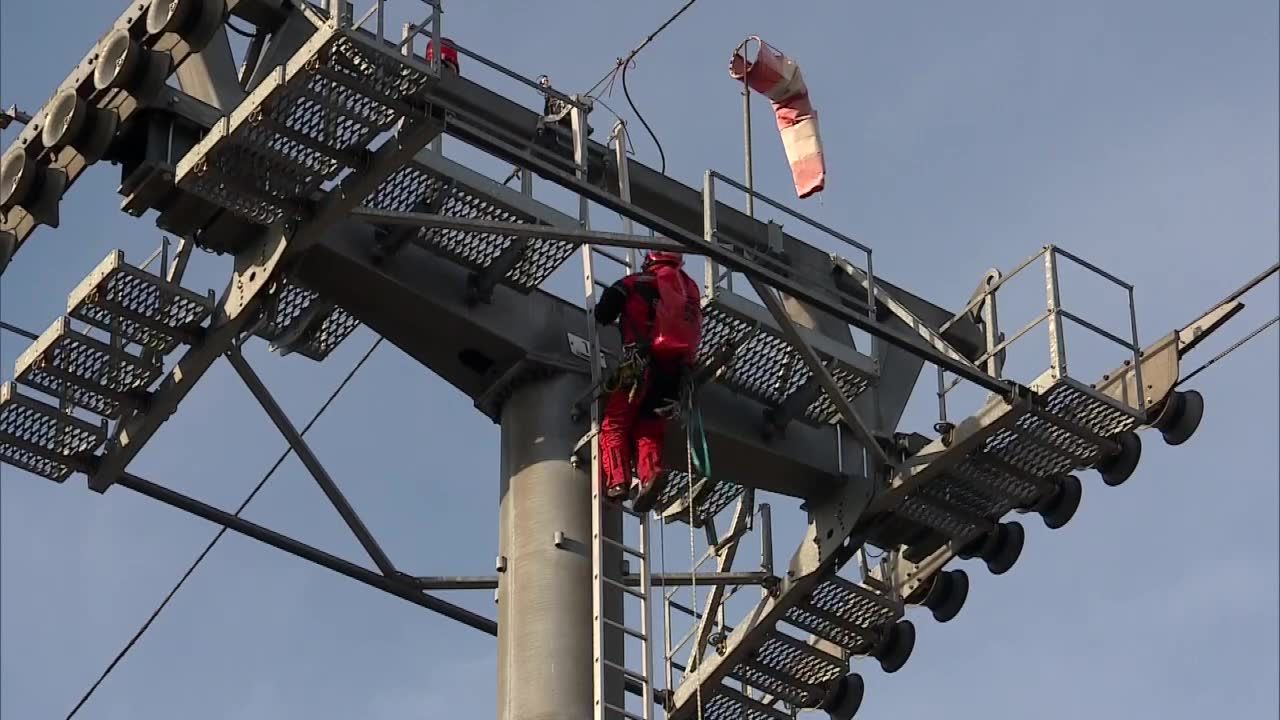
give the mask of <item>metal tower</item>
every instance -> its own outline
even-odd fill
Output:
[[[518,80],[564,111],[548,116],[494,93],[413,46],[425,35],[442,47],[440,0],[426,0],[428,18],[390,39],[382,0],[360,15],[348,3],[293,0],[134,0],[5,153],[0,188],[0,269],[41,225],[57,227],[59,202],[87,166],[108,159],[121,165],[124,212],[158,211],[157,226],[184,239],[171,257],[163,247],[156,273],[114,251],[69,294],[67,312],[34,341],[0,391],[0,460],[58,483],[82,473],[95,492],[125,487],[497,636],[499,718],[789,718],[803,708],[851,719],[862,701],[863,681],[850,662],[872,657],[889,673],[904,667],[917,637],[907,611],[922,606],[944,623],[961,611],[970,581],[956,560],[980,558],[995,575],[1009,570],[1022,553],[1023,529],[1010,513],[1036,513],[1053,529],[1067,524],[1081,500],[1080,471],[1097,468],[1108,486],[1125,482],[1140,460],[1139,430],[1155,427],[1171,445],[1187,440],[1204,410],[1199,393],[1176,390],[1182,357],[1243,307],[1239,292],[1194,321],[1143,347],[1139,340],[1132,286],[1060,247],[1046,247],[1007,273],[991,272],[959,311],[940,307],[874,274],[872,249],[710,169],[701,188],[689,188],[627,157],[624,126],[614,127],[612,148],[590,140],[591,98],[568,95],[457,46],[461,56]],[[503,429],[498,575],[479,579],[416,578],[399,571],[238,351],[253,336],[320,362],[363,323],[467,395]],[[595,390],[619,350],[617,337],[592,323],[599,258],[633,269],[636,249],[675,249],[705,262],[704,337],[697,374],[697,406],[715,471],[702,478],[685,465],[686,437],[673,431],[658,519],[704,533],[707,550],[682,573],[653,573],[649,515],[611,511],[600,502]],[[343,560],[130,473],[129,464],[212,365],[225,355],[361,542],[376,570]],[[1128,334],[1118,337],[1061,305],[1060,263],[1074,263],[1124,288]],[[1009,333],[998,324],[998,291],[1027,267],[1045,273],[1046,305],[1034,323]],[[1115,369],[1098,379],[1069,375],[1063,320],[1099,333],[1117,345]],[[756,500],[764,492],[805,503],[809,531],[784,568],[774,568],[769,505]],[[939,420],[932,437],[897,430],[907,400],[926,366],[938,375]],[[1049,363],[1042,375],[1019,382],[1001,372],[1012,344],[1042,322],[1050,327]],[[181,284],[194,247],[235,255],[235,269],[221,295],[195,293]],[[717,200],[726,187],[790,216],[803,236],[842,243],[850,257],[834,255]],[[441,154],[442,133],[519,168],[521,190],[512,189]],[[433,597],[428,590],[451,587],[496,588],[497,621]],[[579,251],[586,301],[562,300],[540,286]],[[578,195],[577,218],[533,199],[534,177]],[[232,16],[259,29],[238,73],[223,23]],[[973,414],[948,413],[948,394],[960,382],[990,393]],[[599,232],[589,227],[589,203],[624,217],[625,233]],[[762,544],[759,569],[734,570],[748,536]],[[726,599],[744,588],[759,595],[747,613],[729,618]],[[870,347],[855,347],[850,326],[871,335]],[[694,604],[676,599],[681,588],[693,588]],[[661,611],[661,654],[654,615]]]

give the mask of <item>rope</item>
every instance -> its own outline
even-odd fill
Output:
[[[688,497],[687,503],[689,516],[688,522],[689,528],[691,558],[690,563],[691,568],[690,583],[692,606],[695,610],[699,607],[696,582],[697,566],[696,537],[694,527],[695,516],[694,499],[694,474],[695,468],[692,432],[693,428],[693,409],[695,405],[691,389],[686,400],[689,422],[686,426],[686,440],[688,483],[687,487]],[[704,716],[703,710],[702,683],[698,681],[695,689],[697,713],[698,720],[703,720]],[[702,666],[700,656],[698,665],[700,674]]]
[[[66,720],[71,720],[150,627],[187,580],[228,530],[224,525],[215,535],[184,573],[148,618],[119,652],[66,717]],[[307,423],[300,431],[300,435],[304,436],[328,408],[382,342],[383,338],[379,337],[358,361]],[[236,510],[234,514],[238,518],[244,510],[293,451],[290,445],[278,458]]]
[[[1280,322],[1280,316],[1276,316],[1253,331],[1237,342],[1209,360],[1198,368],[1177,382],[1174,386],[1176,388],[1189,381],[1197,375],[1247,343],[1278,322]]]

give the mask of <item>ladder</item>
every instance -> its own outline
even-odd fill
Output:
[[[623,531],[615,538],[608,535],[605,520],[611,509],[605,500],[600,453],[600,403],[589,401],[590,415],[591,510],[593,720],[654,720],[653,662],[649,644],[652,633],[649,514],[622,507]],[[624,258],[584,243],[582,247],[583,273],[590,372],[593,389],[601,386],[604,358],[594,317],[597,285],[593,260],[597,255],[621,264],[629,272],[635,269],[635,251]],[[573,106],[571,112],[575,167],[580,180],[587,180],[586,109]],[[639,715],[611,701],[606,692],[607,678],[621,679],[617,687],[638,686],[642,708]],[[625,174],[626,158],[625,128],[620,123],[613,132],[622,175],[620,187],[623,200],[630,200]],[[641,651],[641,671],[637,673],[625,666],[627,637],[638,641]],[[623,559],[632,558],[637,560],[639,587],[631,587],[622,570],[630,561],[607,565],[607,558],[616,558],[619,552]],[[621,592],[621,612],[614,618],[606,614],[606,593]],[[639,548],[625,544],[627,517],[638,521]],[[627,597],[638,601],[640,622],[639,629],[627,625]],[[579,197],[579,221],[583,230],[589,229],[589,206],[585,197]],[[605,642],[607,637],[621,637],[621,643],[616,648]]]

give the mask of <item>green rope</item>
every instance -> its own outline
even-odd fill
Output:
[[[687,425],[687,441],[693,450],[693,466],[698,475],[705,478],[711,478],[711,463],[705,427],[700,409],[693,401],[691,396],[690,403],[689,421]],[[690,483],[695,482],[691,476]]]

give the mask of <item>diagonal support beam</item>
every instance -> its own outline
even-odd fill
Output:
[[[376,262],[382,262],[399,252],[402,247],[413,239],[423,227],[406,224],[396,226],[377,242],[374,258]],[[444,183],[430,199],[424,202],[420,201],[414,208],[414,212],[422,212],[430,214],[438,214],[445,206],[449,199],[453,196],[457,183],[455,178],[450,178],[448,182]]]
[[[766,412],[766,431],[771,433],[780,434],[808,408],[821,394],[822,388],[816,376],[812,376],[798,388],[785,398],[777,408]]]
[[[343,519],[384,576],[391,577],[397,573],[395,567],[296,428],[240,352],[238,347],[234,347],[225,354],[234,369],[293,449]]]
[[[877,285],[874,289],[874,296],[877,304],[882,305],[917,334],[938,353],[976,372],[982,372],[978,367],[943,338],[940,333],[932,329],[905,306]],[[868,283],[866,274],[847,260],[837,256],[832,256],[832,260],[836,267],[864,286]]]
[[[661,250],[684,252],[685,248],[679,243],[649,236],[606,232],[528,223],[517,223],[472,219],[459,216],[449,216],[430,213],[401,212],[362,207],[352,211],[351,217],[376,225],[418,227],[506,235],[526,240],[535,239],[560,240],[576,244],[586,244],[613,247]]]
[[[497,635],[497,622],[418,590],[407,576],[387,577],[266,528],[245,519],[129,473],[122,473],[115,484],[194,515],[388,593],[424,608],[434,611],[463,624],[491,635]]]
[[[893,462],[876,440],[874,434],[851,404],[815,351],[806,343],[775,293],[754,276],[748,276],[751,287],[759,296],[777,323],[784,337],[797,351],[808,368],[831,399],[841,417],[857,435],[869,452],[875,456],[880,466],[892,466]]]

